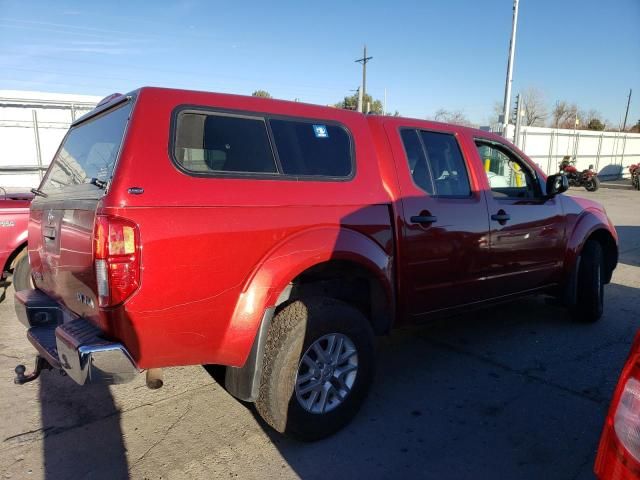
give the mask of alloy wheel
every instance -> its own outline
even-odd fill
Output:
[[[300,361],[295,384],[295,391],[297,400],[303,409],[311,413],[321,414],[331,411],[343,403],[350,393],[356,379],[358,368],[358,355],[355,345],[346,335],[339,333],[332,333],[323,336],[312,343],[302,356]]]

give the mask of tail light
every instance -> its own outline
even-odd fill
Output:
[[[94,254],[99,306],[104,307],[114,306],[122,303],[126,300],[136,291],[140,284],[140,248],[139,233],[136,224],[128,220],[117,217],[98,215],[96,219],[94,231]]]
[[[602,434],[594,468],[598,478],[610,480],[627,479],[640,479],[640,332],[636,337],[632,349],[622,372],[611,403]]]

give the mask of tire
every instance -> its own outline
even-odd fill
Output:
[[[300,440],[313,441],[329,436],[342,428],[355,416],[366,397],[373,379],[375,364],[373,333],[370,323],[360,311],[349,305],[331,298],[307,298],[293,301],[277,313],[272,322],[266,342],[261,383],[256,408],[261,417],[275,430]],[[332,366],[328,363],[321,369],[317,379],[308,366],[313,357],[322,364],[313,346],[318,345],[329,350],[330,338],[343,347],[334,357],[344,357],[355,347],[355,377],[353,372],[343,375],[338,374],[353,369],[354,355],[348,356],[349,361]],[[303,393],[310,385],[319,385],[318,389],[324,389],[335,393],[325,395],[326,403],[322,407],[322,393]],[[334,394],[350,382],[350,391],[342,390],[343,400]],[[309,375],[313,378],[307,381],[302,378]]]
[[[15,261],[15,265],[12,278],[12,282],[14,290],[17,291],[29,289],[33,289],[33,285],[31,277],[31,272],[28,255],[28,251],[25,247],[18,255]]]
[[[594,322],[601,318],[603,312],[604,296],[604,287],[603,278],[604,258],[601,245],[597,241],[589,240],[585,245],[581,254],[578,268],[577,283],[576,303],[572,310],[572,315],[574,319],[583,322]]]
[[[587,191],[594,192],[598,190],[600,186],[600,182],[598,178],[599,177],[594,176],[585,182],[585,188]]]

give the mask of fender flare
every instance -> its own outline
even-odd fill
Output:
[[[236,358],[235,365],[244,365],[266,310],[275,306],[280,295],[293,279],[312,266],[331,260],[347,260],[360,264],[374,274],[382,283],[390,300],[394,299],[394,292],[392,276],[392,257],[377,243],[363,234],[351,229],[337,227],[320,227],[302,231],[285,239],[264,256],[247,280],[240,294],[222,344],[232,349]]]
[[[587,209],[579,217],[570,235],[567,243],[565,263],[565,271],[571,271],[585,244],[587,239],[597,230],[604,230],[611,235],[617,246],[618,242],[617,234],[614,227],[611,224],[609,220],[603,212],[593,209]]]
[[[263,351],[271,321],[278,298],[293,279],[312,266],[331,260],[350,260],[366,268],[382,282],[391,303],[395,300],[392,278],[392,257],[388,254],[375,242],[368,237],[351,229],[335,227],[326,227],[307,230],[288,238],[273,249],[264,257],[247,281],[239,298],[223,344],[240,346],[237,342],[238,338],[252,339],[241,343],[244,348],[238,354],[244,356],[238,363],[241,367],[230,366],[226,369],[225,380],[225,387],[229,393],[244,401],[254,401],[258,397],[261,376]]]
[[[599,210],[591,209],[586,209],[580,216],[576,222],[572,231],[570,232],[566,247],[563,274],[566,287],[565,292],[565,303],[571,305],[575,303],[577,283],[577,268],[581,253],[588,238],[598,230],[604,230],[612,237],[617,247],[618,243],[618,238],[615,229],[605,214]],[[616,251],[616,263],[617,261],[617,249]]]

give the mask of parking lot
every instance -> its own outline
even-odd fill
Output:
[[[612,391],[640,321],[640,193],[632,190],[603,188],[594,194],[574,189],[571,193],[603,202],[620,235],[620,261],[611,285],[606,286],[605,315],[597,324],[579,324],[571,321],[564,309],[547,304],[544,298],[531,298],[409,330],[398,331],[378,342],[378,373],[370,397],[353,423],[332,438],[308,445],[284,439],[268,430],[251,408],[229,396],[202,367],[177,368],[166,371],[164,388],[153,392],[145,387],[143,375],[129,385],[78,387],[68,378],[46,371],[40,380],[23,386],[13,385],[13,369],[17,363],[32,363],[33,352],[14,313],[11,288],[0,305],[0,440],[0,471],[4,478],[24,479],[121,478],[157,479],[200,478],[525,478],[590,479],[597,444]]]

